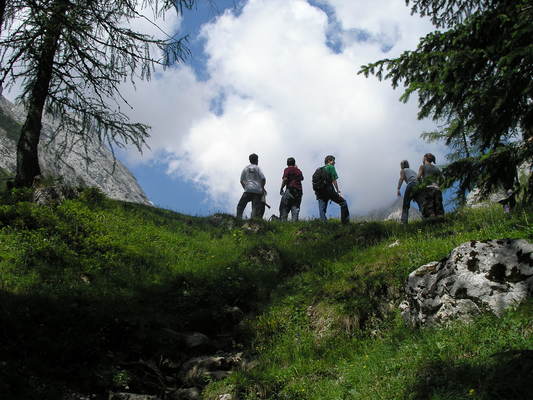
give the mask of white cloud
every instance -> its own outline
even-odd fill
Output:
[[[317,214],[310,176],[328,153],[336,155],[340,186],[353,213],[366,211],[391,202],[394,198],[400,160],[407,158],[415,168],[422,156],[418,134],[431,124],[416,121],[416,104],[403,105],[397,100],[401,92],[392,90],[389,83],[357,75],[359,66],[414,47],[420,36],[429,30],[427,22],[411,16],[402,1],[383,0],[379,6],[375,2],[328,0],[343,28],[344,46],[339,53],[326,46],[329,27],[326,13],[304,0],[248,0],[239,16],[227,12],[203,28],[210,78],[208,82],[198,82],[187,68],[171,69],[156,79],[155,84],[137,91],[136,98],[142,97],[140,115],[153,127],[149,160],[165,155],[169,173],[194,181],[204,188],[217,207],[233,212],[242,190],[238,181],[242,169],[247,163],[248,153],[257,152],[266,177],[270,203],[277,209],[281,176],[287,157],[294,156],[305,175],[303,215]],[[370,32],[372,40],[362,42],[349,33],[349,29],[360,29]],[[221,111],[216,113],[209,110],[209,101],[224,93]],[[384,44],[392,48],[386,56],[381,50]]]
[[[149,36],[156,39],[166,39],[173,36],[179,29],[182,21],[182,17],[176,13],[175,9],[172,7],[163,14],[155,13],[153,7],[149,6],[146,4],[137,4],[136,11],[139,16],[128,21],[128,26],[135,31]]]
[[[150,150],[146,149],[141,157],[133,148],[127,155],[127,159],[130,163],[141,162],[163,161],[161,157],[167,158],[182,152],[183,139],[189,135],[195,122],[203,119],[209,112],[210,99],[214,96],[214,91],[209,83],[198,81],[193,71],[189,67],[171,68],[156,73],[150,81],[141,81],[134,87],[124,85],[123,93],[134,109],[125,112],[135,121],[151,125],[150,137],[147,142]]]
[[[335,15],[344,30],[362,30],[369,34],[370,38],[385,46],[392,47],[390,55],[398,55],[403,50],[416,47],[420,36],[434,29],[428,18],[423,19],[416,15],[411,15],[410,8],[401,0],[356,1],[336,0],[320,0],[320,3],[329,4],[335,11]],[[345,35],[345,41],[349,39]]]

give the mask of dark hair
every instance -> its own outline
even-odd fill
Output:
[[[435,156],[431,153],[427,153],[424,155],[424,159],[425,158],[431,163],[435,163],[436,161],[436,160]]]
[[[409,168],[409,162],[406,160],[402,160],[401,162],[401,166],[402,170],[404,168]]]
[[[289,157],[287,160],[287,166],[295,166],[295,159],[293,157]]]
[[[336,158],[332,155],[328,155],[325,157],[324,164],[327,165],[330,161],[334,161],[335,159]]]
[[[249,160],[251,164],[253,164],[257,165],[258,163],[258,155],[254,153],[253,153],[249,155]]]

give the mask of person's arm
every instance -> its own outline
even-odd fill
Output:
[[[400,189],[402,184],[405,179],[405,176],[403,168],[400,172],[400,177],[397,186],[397,196],[401,196]]]
[[[287,178],[284,177],[283,179],[282,177],[282,181],[280,191],[280,195],[283,195],[284,187],[286,186],[287,182]]]
[[[339,194],[341,193],[338,186],[337,180],[336,179],[332,181],[332,183],[337,193]]]
[[[337,193],[340,195],[341,192],[340,191],[338,185],[338,175],[334,166],[331,169],[331,171],[332,183]]]
[[[241,185],[243,188],[244,190],[245,186],[245,169],[243,169],[243,171],[241,173],[240,181]]]
[[[263,171],[260,171],[261,183],[263,191],[264,192],[266,193],[265,188],[266,183],[266,179],[263,173],[261,172]]]
[[[419,168],[418,175],[417,174],[417,179],[419,180],[423,178],[423,175],[424,169],[422,164]]]

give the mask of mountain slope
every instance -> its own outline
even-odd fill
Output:
[[[404,324],[398,309],[407,275],[418,266],[445,257],[456,245],[473,240],[509,237],[533,240],[532,209],[524,209],[505,216],[500,207],[456,211],[437,223],[416,222],[405,227],[393,222],[340,224],[332,222],[273,223],[235,220],[232,216],[191,217],[156,208],[108,200],[88,189],[79,198],[51,208],[23,202],[0,205],[0,391],[7,399],[82,399],[72,392],[107,400],[109,391],[148,393],[163,399],[183,398],[178,390],[200,388],[203,400],[237,399],[241,400],[408,399],[519,399],[528,393],[533,369],[533,309],[531,301],[499,318],[487,314],[475,319],[470,325],[456,324],[441,328],[413,329]],[[231,373],[216,371],[211,375],[199,368],[196,382],[184,372],[194,359],[220,363],[230,355],[246,360]],[[207,339],[193,348],[185,339],[190,332],[201,332]]]
[[[110,151],[104,146],[94,143],[89,143],[86,149],[80,144],[68,138],[60,131],[56,136],[53,121],[45,117],[39,149],[39,156],[42,173],[46,176],[61,177],[65,183],[74,186],[80,186],[97,187],[109,196],[116,199],[144,204],[150,204],[148,198],[131,173],[119,160],[114,159]],[[0,168],[13,174],[16,170],[16,146],[20,128],[24,120],[25,114],[21,107],[15,105],[1,96],[0,101]]]

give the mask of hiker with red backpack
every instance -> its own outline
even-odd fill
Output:
[[[318,200],[319,212],[319,218],[325,222],[327,219],[326,214],[328,202],[331,200],[339,205],[341,210],[341,222],[344,224],[349,222],[349,212],[346,200],[341,195],[338,185],[338,176],[335,167],[335,157],[331,155],[325,156],[324,166],[317,168],[313,175],[312,179],[313,189]]]
[[[287,166],[283,173],[280,191],[280,195],[282,195],[279,208],[280,214],[280,220],[286,221],[290,210],[291,213],[291,218],[293,222],[298,221],[299,214],[303,191],[302,190],[302,182],[304,179],[302,172],[296,165],[295,160],[292,156],[287,159]]]

